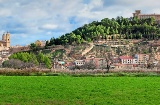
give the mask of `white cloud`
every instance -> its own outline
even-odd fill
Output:
[[[57,29],[58,26],[54,24],[46,24],[41,27],[39,28],[41,29],[48,30],[52,30]]]
[[[47,35],[51,35],[53,33],[49,31],[48,33],[47,31]]]
[[[0,16],[4,16],[2,17],[6,16],[10,16],[11,15],[11,11],[10,11],[7,9],[1,9],[0,12]]]
[[[27,44],[35,40],[45,39],[49,39],[52,37],[57,37],[63,34],[70,32],[76,28],[95,20],[95,21],[100,20],[107,17],[110,18],[114,18],[118,16],[128,17],[132,16],[132,13],[137,9],[141,9],[143,14],[144,13],[160,13],[159,0],[144,0],[146,1],[138,0],[31,0],[33,1],[27,0],[0,0],[0,20],[4,20],[0,22],[0,32],[2,35],[4,30],[7,31],[9,30],[13,36],[17,36],[22,39],[17,39],[16,37],[12,37],[12,45],[15,45],[19,43],[22,44]],[[29,41],[21,41],[23,38],[23,40],[28,40],[29,38]]]

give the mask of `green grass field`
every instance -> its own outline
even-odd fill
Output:
[[[58,77],[50,76],[0,76],[0,105],[84,105],[88,104],[93,105],[93,104],[98,105],[160,105],[160,78],[158,77],[82,77],[56,76]]]

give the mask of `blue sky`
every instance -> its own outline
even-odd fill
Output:
[[[0,0],[0,35],[1,35],[8,30],[11,34],[11,46],[18,45],[27,45],[38,40],[48,40],[52,37],[57,37],[69,32],[70,32],[79,27],[90,22],[95,21],[99,21],[104,18],[116,18],[117,16],[130,17],[131,17],[133,12],[137,9],[139,9],[144,13],[155,13],[160,14],[160,11],[159,0],[104,0]]]

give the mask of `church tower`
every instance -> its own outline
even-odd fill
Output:
[[[8,32],[6,34],[5,32],[2,36],[2,38],[1,45],[2,43],[4,47],[10,47],[10,33]]]
[[[8,31],[6,34],[6,47],[10,47],[10,33]]]
[[[6,41],[6,35],[7,34],[3,33],[2,38],[3,41]]]

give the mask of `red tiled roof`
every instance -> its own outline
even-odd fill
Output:
[[[133,59],[133,57],[131,56],[121,56],[118,58],[123,59]]]

